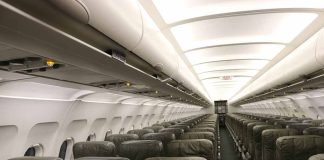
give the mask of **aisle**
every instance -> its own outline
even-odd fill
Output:
[[[222,160],[239,160],[238,156],[236,155],[238,154],[234,149],[234,142],[231,137],[229,131],[224,127],[220,127],[221,146],[221,154]]]

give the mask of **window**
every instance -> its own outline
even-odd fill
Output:
[[[64,160],[66,159],[70,159],[72,153],[73,139],[74,138],[67,138],[62,144],[60,148],[59,155],[58,157]]]
[[[24,155],[25,156],[42,156],[43,154],[43,146],[40,144],[36,144],[32,146],[27,149]]]
[[[91,134],[87,137],[86,141],[95,141],[96,137],[96,135],[97,134],[93,133]]]
[[[106,133],[106,138],[107,136],[112,134],[112,130],[108,130]]]

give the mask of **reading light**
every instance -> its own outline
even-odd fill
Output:
[[[52,67],[55,65],[55,61],[54,61],[50,59],[49,58],[46,62],[47,66]]]
[[[158,91],[155,91],[156,94],[158,94]]]
[[[127,81],[126,86],[130,87],[132,85],[130,84],[132,83],[128,82]]]

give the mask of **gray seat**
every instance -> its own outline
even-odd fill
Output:
[[[215,145],[216,142],[215,139],[215,135],[213,133],[209,132],[186,132],[188,133],[183,133],[185,134],[181,135],[180,139],[207,139],[213,142],[215,148],[216,143]]]
[[[216,133],[214,128],[193,128],[188,131],[190,132],[209,132]]]
[[[252,138],[254,142],[254,151],[252,151],[254,154],[254,160],[261,160],[262,158],[262,132],[267,130],[268,129],[278,129],[279,127],[280,126],[270,125],[257,125],[253,127],[253,136]]]
[[[288,136],[297,135],[298,131],[294,129],[268,129],[262,132],[262,160],[273,160],[275,159],[276,147],[276,142],[277,138],[284,136]]]
[[[309,123],[314,125],[315,126],[320,126],[321,123],[322,125],[323,121],[324,120],[304,120],[303,123]]]
[[[274,124],[281,125],[282,128],[286,128],[288,124],[289,125],[295,123],[300,123],[297,121],[279,121]]]
[[[199,157],[154,157],[150,158],[146,158],[145,160],[206,160],[205,158]]]
[[[268,123],[264,122],[251,122],[253,123],[248,123],[247,128],[247,135],[246,139],[248,146],[248,152],[250,153],[251,157],[252,159],[254,155],[253,151],[254,153],[254,148],[253,133],[253,127],[257,125],[265,125]]]
[[[138,140],[139,138],[139,136],[135,134],[110,134],[112,135],[108,135],[105,137],[105,141],[109,141],[114,143],[116,147],[117,152],[119,152],[119,145],[123,142],[133,140]]]
[[[53,157],[34,157],[27,156],[23,157],[20,157],[8,159],[11,160],[63,160],[61,158]]]
[[[135,134],[139,136],[139,139],[142,139],[142,136],[148,133],[154,133],[154,130],[150,129],[133,129],[135,130],[130,130],[126,133],[129,134]]]
[[[163,147],[162,142],[154,140],[135,140],[131,141],[128,141],[121,143],[119,150],[120,149],[119,155],[122,157],[126,157],[132,160],[142,160],[146,158],[153,157],[158,157],[163,155]]]
[[[79,142],[74,144],[73,147],[73,152],[74,158],[89,157],[112,157],[116,156],[116,150],[115,146],[112,142],[102,141],[89,141],[87,142]]]
[[[77,160],[130,160],[128,158],[120,157],[84,157],[76,159]]]
[[[204,139],[189,139],[187,140],[176,140],[172,141],[169,143],[168,144],[167,150],[168,156],[173,157],[193,157],[191,156],[203,157],[207,159],[208,160],[212,160],[214,159],[214,155],[213,150],[214,152],[213,144],[210,140]]]
[[[169,128],[179,128],[184,130],[184,132],[188,132],[190,129],[189,125],[173,125],[168,127]]]
[[[303,132],[303,134],[308,135],[316,135],[324,137],[324,127],[309,127],[311,128],[306,128]]]
[[[324,138],[320,136],[314,135],[300,135],[298,136],[289,136],[279,137],[276,142],[276,156],[277,160],[306,160],[313,155],[321,153],[324,153]]]
[[[160,130],[159,129],[159,133],[173,133],[175,135],[176,139],[179,139],[182,134],[184,134],[184,130],[179,128],[165,128]]]
[[[145,127],[142,129],[151,129],[155,132],[153,133],[159,133],[157,132],[165,127],[162,126],[153,126],[149,127]]]
[[[324,160],[324,154],[319,154],[311,156],[308,160]]]
[[[157,140],[162,142],[164,150],[166,153],[167,144],[173,140],[175,140],[175,136],[174,134],[170,132],[165,132],[167,133],[149,133],[144,135],[143,138],[145,140]]]
[[[298,134],[303,134],[303,130],[310,127],[314,127],[314,125],[313,124],[303,123],[295,123],[287,125],[287,129],[288,128],[296,129],[298,132]]]
[[[172,125],[171,123],[167,122],[162,122],[160,125],[164,126],[166,128]]]

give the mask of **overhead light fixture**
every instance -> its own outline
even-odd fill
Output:
[[[131,83],[130,82],[126,82],[126,86],[130,87],[131,85]]]
[[[55,65],[55,61],[50,59],[47,59],[46,62],[47,66],[52,67]]]
[[[157,94],[160,92],[156,91],[154,92]]]

